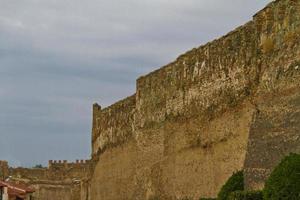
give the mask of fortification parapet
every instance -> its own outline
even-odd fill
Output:
[[[97,155],[102,152],[107,148],[114,146],[119,145],[131,138],[133,134],[135,106],[136,106],[136,96],[135,94],[122,100],[110,106],[103,109],[97,104],[93,104],[93,118],[92,141],[92,156],[93,158]]]
[[[101,106],[96,103],[94,104],[93,105],[93,118],[92,127],[96,127],[98,123],[99,124],[100,124],[99,122],[101,118]],[[97,135],[99,135],[98,131],[96,129],[94,130],[93,128],[92,135],[92,141],[95,141],[97,137]]]
[[[51,169],[63,169],[76,168],[89,167],[90,161],[91,160],[86,160],[80,159],[82,160],[77,160],[74,162],[69,162],[66,160],[49,160],[48,164],[48,168]]]

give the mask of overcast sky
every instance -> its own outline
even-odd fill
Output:
[[[160,67],[174,60],[178,55],[218,37],[226,33],[250,20],[253,14],[264,7],[271,0],[0,0],[0,159],[7,160],[14,166],[20,165],[29,167],[38,164],[46,165],[48,159],[87,159],[90,155],[91,125],[91,113],[92,103],[97,102],[104,107],[135,92],[135,81],[137,77]]]

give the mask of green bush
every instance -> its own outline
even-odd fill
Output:
[[[218,200],[227,200],[229,194],[235,191],[240,191],[244,190],[244,180],[243,171],[239,171],[235,173],[234,173],[227,181],[223,187],[221,189],[218,195]]]
[[[237,191],[230,193],[230,194],[227,200],[263,200],[263,195],[262,191]]]
[[[40,164],[38,164],[33,167],[34,168],[42,168],[44,167]]]
[[[284,158],[279,165],[275,168],[266,182],[265,187],[263,194],[265,200],[299,200],[300,198],[300,155],[298,154],[290,154],[290,155]]]
[[[216,200],[216,198],[201,198],[198,200]]]

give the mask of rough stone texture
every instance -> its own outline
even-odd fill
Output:
[[[251,190],[262,189],[265,181],[272,170],[280,161],[283,157],[291,152],[300,153],[300,86],[300,39],[300,1],[282,0],[271,4],[261,12],[256,15],[256,18],[261,20],[258,24],[262,27],[263,35],[262,40],[268,38],[273,44],[273,49],[269,52],[262,55],[262,73],[260,77],[260,83],[256,94],[253,98],[253,102],[256,104],[257,112],[251,127],[245,164],[246,184],[247,189]]]
[[[120,145],[114,148],[109,149],[102,154],[100,160],[97,165],[96,165],[91,184],[91,195],[92,199],[131,199],[132,196],[134,196],[135,183],[134,179],[135,175],[135,160],[137,156],[136,145],[131,141],[124,144]]]
[[[93,159],[97,162],[91,181],[91,198],[108,200],[123,199],[133,199],[142,200],[157,197],[164,199],[178,199],[188,196],[196,199],[200,197],[214,197],[227,178],[235,171],[246,167],[246,188],[251,189],[261,188],[272,167],[288,152],[299,151],[299,100],[300,50],[299,46],[300,28],[300,2],[296,0],[277,0],[255,15],[251,21],[221,38],[186,53],[172,63],[137,80],[137,89],[136,94],[103,110],[97,105],[94,106],[94,112],[92,149]]]
[[[80,193],[77,188],[79,186],[75,186],[71,184],[51,183],[31,183],[32,185],[36,190],[36,192],[34,194],[33,198],[43,200],[51,200],[55,199],[60,200],[80,200],[80,195],[78,196]]]
[[[251,128],[248,146],[247,158],[245,164],[246,184],[249,189],[256,190],[264,188],[264,183],[266,179],[271,172],[274,166],[278,164],[282,158],[291,152],[300,153],[300,87],[296,87],[287,89],[282,92],[278,92],[265,97],[263,102],[260,103],[257,108],[257,113]]]
[[[109,199],[126,199],[132,196],[134,187],[135,165],[134,163],[137,156],[136,146],[133,138],[135,102],[135,94],[105,109],[101,110],[101,107],[96,104],[93,107],[93,124],[92,147],[92,155],[93,159],[98,161],[92,176],[91,185],[91,195],[92,199],[106,198]]]
[[[107,148],[116,146],[121,144],[125,142],[132,137],[133,129],[133,121],[135,105],[135,95],[127,98],[113,105],[102,110],[100,106],[94,103],[93,110],[93,120],[92,143],[92,156],[94,157],[103,152]]]

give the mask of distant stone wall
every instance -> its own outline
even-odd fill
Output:
[[[50,199],[65,200],[89,200],[89,196],[86,194],[88,191],[90,186],[85,183],[90,179],[92,168],[92,162],[89,160],[78,160],[75,162],[70,162],[58,160],[56,161],[50,160],[48,168],[9,168],[9,170],[6,177],[10,176],[12,180],[24,182],[31,185],[36,191],[33,195],[34,198],[38,200],[46,200]]]
[[[91,164],[91,160],[86,160],[80,159],[82,160],[76,160],[76,162],[69,162],[66,160],[49,160],[48,164],[48,168],[51,170],[59,170],[64,171],[69,170],[69,174],[70,172],[72,175],[72,171],[78,170],[80,174],[81,173],[83,172],[87,173],[88,169],[89,169]]]
[[[187,52],[172,63],[138,79],[136,94],[102,111],[99,106],[94,106],[93,127],[93,158],[97,160],[91,181],[91,198],[108,200],[123,199],[135,199],[140,200],[149,199],[156,196],[162,199],[178,199],[189,196],[195,199],[201,197],[215,197],[220,188],[233,172],[245,167],[246,175],[246,188],[251,189],[260,188],[269,172],[283,155],[299,149],[298,105],[300,62],[299,40],[300,36],[300,2],[296,0],[277,0],[255,15],[253,20],[224,36],[205,45]],[[276,145],[275,150],[270,144]],[[269,158],[262,159],[265,155]],[[278,109],[272,105],[278,105]],[[267,136],[271,130],[271,136]]]
[[[49,162],[49,166],[46,168],[24,168],[20,167],[16,168],[10,168],[9,171],[9,175],[10,175],[17,178],[21,178],[33,180],[53,180],[53,181],[69,179],[76,178],[81,179],[89,176],[90,170],[91,165],[90,160],[79,160],[75,163],[70,163],[66,161],[57,160],[57,161],[50,160]]]

